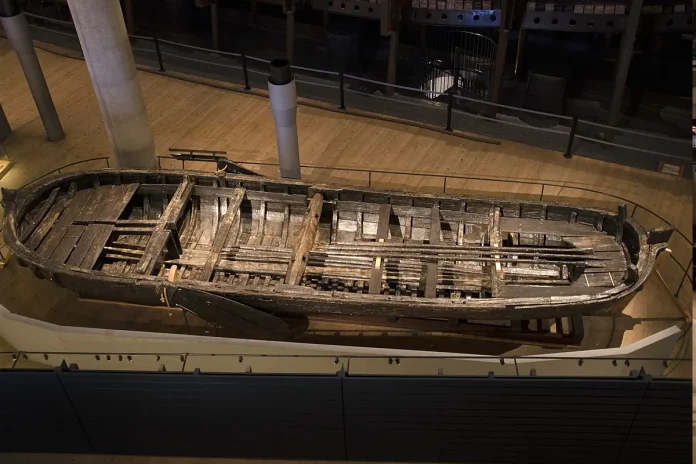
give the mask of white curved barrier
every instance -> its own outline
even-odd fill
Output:
[[[670,357],[681,332],[674,326],[625,347],[554,354],[552,360],[546,355],[510,358],[448,353],[237,339],[60,326],[14,314],[0,305],[0,335],[19,352],[26,352],[15,363],[7,353],[0,361],[0,368],[21,368],[38,363],[49,366],[59,365],[63,360],[69,365],[74,364],[85,370],[191,371],[241,373],[298,373],[333,374],[341,370],[353,375],[479,375],[562,376],[627,376],[633,370],[643,369],[653,376],[661,376],[666,366],[661,359]]]

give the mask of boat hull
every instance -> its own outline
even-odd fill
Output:
[[[302,315],[337,314],[359,316],[379,316],[454,319],[533,319],[566,317],[591,314],[620,312],[644,283],[653,268],[657,256],[666,246],[670,231],[648,232],[630,218],[621,218],[621,235],[626,256],[632,256],[625,274],[633,274],[624,282],[618,282],[612,287],[586,294],[581,285],[574,287],[576,295],[571,291],[560,292],[554,287],[536,286],[530,297],[525,295],[522,287],[520,296],[508,296],[503,292],[497,297],[467,298],[464,291],[448,292],[444,298],[439,286],[435,297],[416,297],[390,293],[389,288],[378,294],[319,289],[306,284],[277,283],[271,286],[252,285],[226,282],[166,278],[165,268],[158,276],[153,273],[114,275],[95,269],[83,269],[43,257],[21,240],[23,218],[38,209],[50,191],[92,179],[102,179],[115,176],[120,180],[144,176],[166,176],[173,186],[189,175],[205,181],[216,179],[228,186],[262,184],[266,186],[284,184],[291,190],[306,189],[308,201],[317,191],[326,198],[337,198],[332,205],[339,204],[342,192],[356,192],[355,188],[308,184],[300,182],[232,175],[222,177],[205,173],[101,170],[61,176],[45,181],[17,194],[11,193],[3,195],[7,213],[5,239],[19,262],[32,268],[39,277],[49,279],[85,298],[124,302],[145,305],[168,305],[177,291],[195,291],[218,295],[268,313]],[[411,196],[419,201],[423,199],[442,205],[452,202],[471,203],[488,202],[502,212],[512,201],[441,195],[421,195],[360,189],[363,196],[390,195],[391,200]],[[543,210],[570,211],[570,222],[579,215],[602,217],[606,227],[616,227],[617,220],[613,213],[543,202]],[[542,205],[538,202],[516,202],[519,212],[527,205],[535,207]],[[323,250],[341,247],[330,240]],[[364,243],[382,245],[378,239],[369,238]],[[491,255],[490,260],[498,266],[498,255]],[[295,220],[298,238],[301,234],[299,222]],[[291,250],[297,252],[299,237]],[[221,216],[216,227],[220,227],[224,220]],[[370,229],[361,225],[361,233]],[[429,243],[427,238],[417,243]]]

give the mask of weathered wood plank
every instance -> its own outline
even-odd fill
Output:
[[[323,198],[321,194],[317,193],[312,198],[308,207],[301,226],[299,235],[293,248],[293,255],[291,259],[285,279],[285,283],[291,285],[297,285],[300,283],[305,271],[310,252],[313,248],[316,237],[323,204]]]
[[[183,181],[169,202],[163,214],[159,219],[160,223],[164,228],[171,229],[176,228],[178,222],[184,212],[186,206],[192,194],[194,187],[194,182],[187,176],[185,176]]]
[[[38,225],[44,218],[52,207],[55,202],[60,189],[56,186],[51,192],[39,211],[32,221],[30,221],[26,229],[22,233],[19,238],[20,242],[25,242],[31,235]]]
[[[36,250],[49,232],[60,215],[66,203],[66,199],[60,199],[52,206],[48,213],[47,213],[26,242],[25,245],[29,250]]]
[[[98,228],[93,241],[79,267],[83,269],[91,270],[93,268],[102,252],[113,230],[113,226],[104,224],[100,225],[96,225],[93,227]]]
[[[484,225],[488,224],[488,216],[486,215],[461,211],[444,210],[440,210],[440,214],[443,221],[452,222],[457,222],[459,221],[471,224],[479,224]],[[381,207],[380,203],[375,203],[348,201],[343,200],[337,202],[335,206],[339,211],[348,211],[373,214],[379,214]],[[392,205],[392,210],[393,214],[400,217],[423,218],[430,218],[432,208],[406,205]]]
[[[73,251],[75,247],[86,228],[86,226],[74,225],[72,226],[57,226],[60,227],[67,227],[67,230],[59,245],[58,245],[50,256],[50,260],[63,264],[68,258]]]
[[[88,252],[96,236],[102,225],[97,224],[93,224],[86,227],[73,251],[68,258],[67,264],[71,266],[80,267],[81,263]]]
[[[616,251],[622,251],[621,246],[614,239],[614,238],[608,235],[601,235],[586,236],[563,236],[563,241],[576,248],[592,248],[595,252]]]
[[[205,281],[209,280],[217,263],[220,261],[220,253],[226,242],[227,238],[235,223],[235,219],[239,221],[239,211],[241,203],[244,197],[245,189],[234,189],[238,192],[236,197],[230,198],[230,202],[227,211],[217,232],[214,238],[210,253],[201,272],[199,279]]]
[[[617,226],[615,236],[616,241],[620,243],[623,241],[623,236],[624,224],[627,217],[627,205],[623,204],[618,207],[617,222]]]
[[[95,192],[94,189],[89,189],[77,190],[74,196],[67,204],[63,212],[56,222],[56,226],[68,226],[72,224],[72,222],[80,218],[81,213],[87,203]]]
[[[156,264],[163,250],[165,245],[170,238],[170,230],[175,228],[192,194],[194,185],[189,176],[185,176],[181,184],[180,184],[159,220],[158,224],[154,229],[143,254],[135,269],[135,273],[150,275],[153,271]]]
[[[115,185],[111,192],[111,197],[107,199],[101,210],[94,216],[97,221],[117,221],[137,191],[139,186],[137,183]]]
[[[109,198],[113,198],[112,192],[116,186],[112,185],[100,185],[95,188],[95,191],[81,212],[79,219],[86,221],[93,221],[98,218],[105,204]]]
[[[500,255],[493,255],[495,261],[490,264],[490,271],[491,289],[492,297],[496,298],[500,296],[502,292],[504,279],[504,273],[502,265],[500,261]],[[501,224],[500,209],[497,207],[493,207],[490,212],[489,237],[490,245],[493,249],[502,247],[501,232]]]
[[[68,227],[66,226],[54,226],[48,233],[46,237],[36,251],[38,255],[44,258],[49,258],[55,249],[60,243],[67,231]]]
[[[500,232],[509,233],[544,234],[548,235],[569,236],[591,236],[595,234],[600,234],[600,232],[596,231],[593,226],[577,223],[571,223],[559,221],[521,218],[514,218],[500,217]]]
[[[392,209],[392,205],[388,204],[381,204],[379,212],[379,217],[376,238],[377,242],[384,242],[388,237],[389,225]],[[382,286],[382,275],[384,267],[383,259],[379,256],[375,258],[373,267],[371,271],[369,287],[369,294],[379,294]]]
[[[426,298],[435,298],[436,296],[438,273],[438,262],[436,258],[435,260],[429,260],[427,264],[425,295]],[[431,245],[437,245],[440,243],[441,221],[439,207],[435,205],[433,205],[431,212],[430,244]]]
[[[250,200],[285,204],[304,205],[308,204],[306,195],[291,194],[251,190],[246,190],[245,197]],[[194,195],[201,196],[214,196],[231,198],[235,198],[235,188],[201,186],[197,185],[194,189]]]

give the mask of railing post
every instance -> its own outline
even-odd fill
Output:
[[[572,159],[572,150],[574,142],[575,135],[577,130],[578,120],[577,116],[574,116],[572,122],[571,127],[568,144],[566,151],[563,156],[567,159]]]
[[[453,90],[450,90],[448,97],[447,113],[447,117],[446,130],[448,131],[452,131],[451,122],[452,118],[453,96]]]
[[[447,110],[447,122],[446,131],[452,131],[451,121],[452,119],[452,113],[454,98],[454,93],[457,91],[459,82],[459,75],[460,51],[460,47],[455,47],[455,52],[453,70],[453,81],[452,86],[450,89]]]
[[[163,64],[163,60],[162,56],[158,39],[156,35],[153,35],[153,40],[155,45],[157,57],[158,57],[159,69],[160,72],[165,72],[165,69]]]
[[[339,79],[340,101],[340,105],[339,109],[344,110],[346,109],[345,105],[344,90],[344,76],[343,72],[339,72]]]
[[[243,74],[245,87],[243,88],[246,90],[250,90],[251,88],[249,84],[249,80],[247,68],[247,62],[245,53],[241,53],[242,62]]]

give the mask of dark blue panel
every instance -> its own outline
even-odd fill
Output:
[[[364,461],[429,461],[510,463],[575,462],[616,462],[649,383],[642,380],[608,380],[513,378],[487,378],[349,377],[344,380],[344,397],[347,453],[348,459]]]
[[[327,459],[343,459],[344,453],[341,391],[341,381],[338,377],[186,374],[174,373],[122,373],[66,372],[59,375],[97,453],[120,454],[198,456],[219,456],[240,458]]]
[[[84,453],[91,452],[91,448],[65,395],[56,374],[52,371],[0,371],[0,451],[5,452],[72,453]]]

